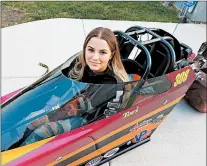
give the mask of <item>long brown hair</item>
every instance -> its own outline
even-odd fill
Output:
[[[116,38],[114,34],[110,29],[101,27],[100,27],[93,29],[87,36],[84,43],[82,52],[81,52],[76,61],[76,63],[73,69],[70,73],[69,71],[69,76],[73,79],[77,80],[78,81],[82,79],[85,67],[86,67],[85,54],[85,50],[87,45],[91,38],[96,37],[97,37],[106,41],[108,44],[112,53],[112,58],[108,64],[108,67],[113,70],[114,74],[120,78],[123,82],[128,82],[129,80],[128,76],[121,61],[119,48],[118,45]]]

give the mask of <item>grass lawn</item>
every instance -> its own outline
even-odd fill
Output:
[[[168,8],[163,6],[161,2],[157,1],[135,1],[129,2],[125,1],[119,2],[108,2],[104,1],[100,2],[96,1],[96,2],[87,1],[83,2],[84,1],[74,2],[69,1],[63,2],[36,2],[38,1],[32,2],[7,2],[3,1],[2,5],[10,9],[23,13],[24,16],[17,20],[15,24],[20,23],[38,20],[53,18],[68,18],[91,19],[114,20],[142,21],[165,22],[178,22],[182,21],[177,17],[178,14],[176,9],[172,7]]]

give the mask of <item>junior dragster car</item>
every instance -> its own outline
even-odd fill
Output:
[[[52,71],[48,72],[31,85],[1,97],[1,144],[2,164],[9,166],[23,166],[28,165],[32,166],[68,165],[72,166],[83,165],[87,166],[100,165],[140,145],[149,141],[153,133],[168,115],[176,105],[185,95],[189,88],[196,78],[198,70],[194,71],[194,63],[193,59],[194,55],[190,47],[181,43],[171,34],[161,29],[147,28],[137,26],[129,27],[126,31],[113,31],[119,44],[122,61],[131,81],[114,84],[93,84],[85,82],[79,82],[67,77],[71,62],[80,54],[78,53],[72,56],[65,62]]]

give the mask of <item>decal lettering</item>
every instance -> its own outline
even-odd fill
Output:
[[[151,135],[152,133],[151,129],[150,131],[145,130],[143,131],[138,135],[135,136],[132,140],[133,143],[136,143],[141,141],[145,139]]]
[[[140,142],[142,138],[147,132],[147,130],[143,130],[145,131],[140,132],[140,134],[135,136],[135,138],[136,142]]]
[[[120,103],[116,103],[108,102],[108,103],[107,107],[110,108],[110,107],[115,108],[119,108],[121,104]]]
[[[158,123],[164,118],[164,114],[159,115],[157,118],[156,118],[152,120],[153,125],[154,124]]]
[[[148,137],[152,134],[152,131],[148,131],[141,139],[142,140],[146,139]]]
[[[123,94],[123,91],[117,91],[116,94],[116,98],[112,100],[114,101],[112,102],[120,102],[120,98]]]
[[[190,70],[189,69],[187,70],[182,72],[176,75],[176,79],[174,83],[174,87],[176,87],[176,86],[181,84],[185,82],[187,80],[188,76]]]
[[[111,150],[104,155],[104,158],[108,158],[114,155],[119,149],[119,147],[118,147],[116,148],[115,148]]]
[[[97,157],[88,162],[85,166],[94,166],[98,164],[103,158],[103,156],[98,156],[100,157]]]
[[[52,107],[52,111],[56,110],[60,108],[60,105],[58,103],[57,105]]]
[[[108,117],[118,112],[121,105],[121,99],[123,98],[121,98],[123,94],[123,91],[118,91],[116,92],[116,96],[115,100],[114,98],[112,102],[109,102],[107,103],[107,107],[104,111],[104,115],[105,113],[106,117]]]
[[[146,120],[140,123],[139,126],[142,127],[146,125],[152,121],[152,119],[147,119],[149,120]]]
[[[62,157],[59,157],[55,160],[58,161],[62,160]]]
[[[131,116],[138,112],[139,108],[137,107],[135,110],[126,112],[123,114],[124,119],[125,118]]]
[[[139,123],[135,124],[135,126],[134,127],[130,129],[130,132],[138,130],[140,127],[138,124]]]
[[[152,121],[152,119],[147,119],[149,120],[146,120],[140,123],[135,124],[133,128],[130,129],[130,132],[135,131],[146,125]]]

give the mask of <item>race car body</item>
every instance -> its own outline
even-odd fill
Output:
[[[195,73],[192,67],[193,61],[187,60],[192,53],[189,47],[181,44],[171,34],[159,29],[149,29],[138,26],[128,28],[125,32],[118,31],[114,31],[118,41],[123,64],[131,80],[128,82],[113,84],[93,84],[85,82],[78,82],[68,77],[71,62],[80,54],[78,53],[70,58],[64,63],[35,82],[31,85],[13,93],[8,100],[6,95],[0,100],[4,100],[1,113],[2,115],[1,126],[2,144],[1,148],[2,154],[2,163],[8,166],[43,165],[99,165],[109,160],[150,140],[152,134],[168,115],[179,101],[183,98],[196,77]],[[140,40],[141,36],[145,36],[148,35],[147,40]]]

